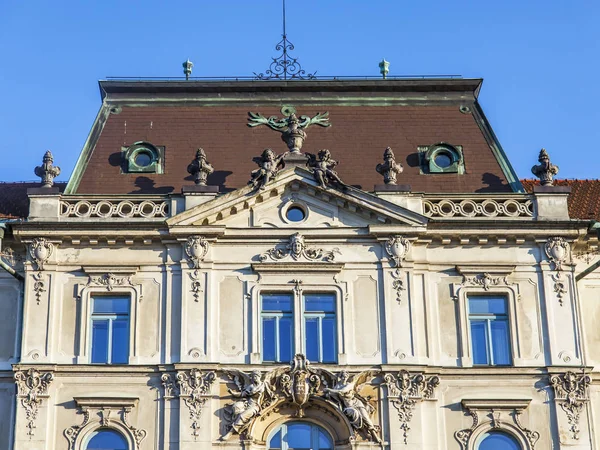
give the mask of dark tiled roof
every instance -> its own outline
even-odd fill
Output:
[[[180,105],[155,105],[123,106],[120,114],[111,114],[100,134],[76,192],[83,194],[150,194],[179,193],[183,185],[194,185],[186,169],[198,148],[203,147],[215,171],[207,180],[210,185],[219,185],[222,192],[244,187],[256,166],[251,159],[270,146],[278,155],[287,150],[279,133],[265,126],[247,127],[248,111],[259,112],[265,116],[281,116],[280,107],[256,104],[222,106]],[[459,105],[410,105],[376,106],[304,105],[299,101],[292,101],[299,114],[312,116],[318,112],[328,111],[332,127],[311,126],[307,131],[307,138],[301,151],[315,153],[326,147],[338,162],[337,173],[347,183],[372,192],[374,184],[383,184],[383,179],[374,168],[381,161],[384,149],[390,145],[405,171],[398,176],[398,183],[410,185],[413,192],[445,193],[508,192],[512,190],[474,115],[460,113]],[[440,142],[463,146],[466,174],[421,174],[417,147]],[[121,174],[121,148],[137,141],[146,141],[158,146],[165,146],[164,174]]]
[[[25,218],[28,216],[29,204],[27,193],[27,188],[40,188],[40,182],[0,182],[0,220],[5,219],[12,219]],[[62,193],[67,183],[60,183],[58,182],[53,185],[59,188]]]
[[[555,180],[555,186],[567,186],[571,187],[571,193],[568,199],[569,214],[571,218],[586,220],[593,220],[600,221],[600,180],[596,179],[590,180],[568,179]],[[534,185],[539,185],[539,180],[525,179],[521,181],[524,187],[528,192],[532,192]]]

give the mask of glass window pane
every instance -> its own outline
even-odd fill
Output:
[[[275,332],[275,326],[276,318],[263,318],[262,323],[263,324],[262,328],[263,340],[262,339],[263,347],[263,361],[276,361]]]
[[[121,434],[113,430],[100,430],[95,432],[85,448],[88,450],[128,450],[127,442]]]
[[[319,446],[319,450],[323,450],[332,449],[333,447],[330,437],[323,431],[319,429],[319,441],[318,439]]]
[[[324,312],[335,313],[335,296],[331,294],[307,294],[304,296],[305,302],[305,311],[312,312]]]
[[[288,316],[285,316],[279,319],[279,351],[280,349],[279,360],[281,362],[290,362],[293,357],[293,349],[292,342],[293,344],[292,327],[292,318]]]
[[[268,445],[270,449],[280,449],[281,447],[281,435],[282,433],[281,428],[271,439],[269,442],[269,445]]]
[[[323,353],[322,358],[322,362],[336,362],[337,358],[336,339],[336,322],[335,317],[327,317],[322,320],[322,349]]]
[[[516,440],[511,436],[505,433],[499,432],[490,432],[483,435],[477,448],[479,450],[521,450],[521,447]]]
[[[473,364],[489,364],[487,338],[486,321],[480,320],[471,320],[471,338],[472,342]]]
[[[292,312],[292,296],[285,294],[262,294],[262,311],[273,311]]]
[[[306,318],[305,323],[306,343],[305,341],[306,351],[306,356],[309,361],[319,361],[319,351],[318,318]]]
[[[127,364],[128,362],[129,340],[128,319],[115,319],[112,324],[112,352],[111,359],[113,364]]]
[[[311,425],[302,423],[295,423],[287,425],[287,433],[283,440],[287,442],[289,448],[302,448],[311,449]]]
[[[129,299],[121,297],[95,297],[93,303],[93,312],[96,313],[107,314],[111,313],[114,314],[129,314]]]
[[[501,365],[510,365],[511,361],[509,341],[509,337],[508,322],[504,320],[493,320],[491,323],[491,335],[493,356],[494,364]]]
[[[92,320],[92,338],[91,361],[93,363],[108,363],[108,338],[109,320]]]
[[[505,298],[491,297],[469,297],[469,313],[472,314],[499,314],[499,315],[507,313],[506,306],[506,302]]]

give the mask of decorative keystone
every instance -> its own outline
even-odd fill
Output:
[[[36,176],[40,177],[42,182],[42,188],[51,188],[54,183],[54,178],[58,176],[61,171],[59,167],[52,164],[54,160],[51,151],[47,150],[43,158],[43,162],[41,166],[37,166],[34,170]]]
[[[554,176],[559,172],[559,167],[551,163],[549,156],[546,150],[542,148],[539,154],[538,160],[541,164],[533,166],[531,170],[533,174],[539,178],[541,186],[553,186],[554,182]]]

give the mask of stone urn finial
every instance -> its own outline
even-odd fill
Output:
[[[53,165],[53,157],[51,151],[46,151],[46,152],[43,158],[43,162],[41,166],[37,166],[34,170],[34,172],[37,176],[41,178],[42,184],[41,188],[51,188],[54,183],[54,178],[58,176],[61,171],[59,167]]]
[[[541,164],[533,166],[531,170],[534,175],[540,178],[540,186],[553,186],[554,182],[554,176],[559,172],[559,167],[551,163],[549,156],[546,150],[542,148],[539,154],[538,160]]]
[[[400,163],[396,163],[394,154],[391,148],[387,147],[384,152],[383,156],[384,162],[376,166],[376,171],[384,176],[384,184],[396,185],[397,175],[398,174],[403,172],[403,167]]]
[[[207,177],[214,172],[214,168],[207,160],[205,152],[202,148],[198,148],[196,152],[196,156],[194,160],[188,165],[187,170],[194,178],[195,184],[202,186],[207,186]]]
[[[291,153],[299,154],[304,142],[306,138],[306,132],[302,130],[299,126],[299,121],[295,113],[291,113],[287,120],[288,127],[282,134],[282,139],[286,144],[288,148]]]

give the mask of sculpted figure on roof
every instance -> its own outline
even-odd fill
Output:
[[[317,155],[306,153],[309,159],[307,164],[312,171],[315,178],[319,183],[322,188],[327,188],[327,184],[334,184],[344,189],[348,187],[338,176],[334,169],[338,162],[331,157],[331,152],[327,149],[321,149]]]
[[[383,175],[385,184],[396,185],[397,174],[402,173],[403,171],[403,167],[401,163],[396,163],[394,154],[391,148],[387,147],[384,152],[383,156],[384,162],[377,165],[375,170],[379,173]]]
[[[252,158],[254,162],[259,166],[259,168],[251,172],[251,178],[248,184],[254,188],[257,189],[263,190],[268,182],[275,177],[275,176],[284,166],[283,155],[276,156],[272,149],[268,148],[262,152],[261,156]]]
[[[214,168],[207,160],[206,154],[202,148],[198,148],[196,152],[196,156],[194,160],[188,165],[187,170],[194,178],[195,184],[202,186],[206,186],[207,176],[214,172]]]

